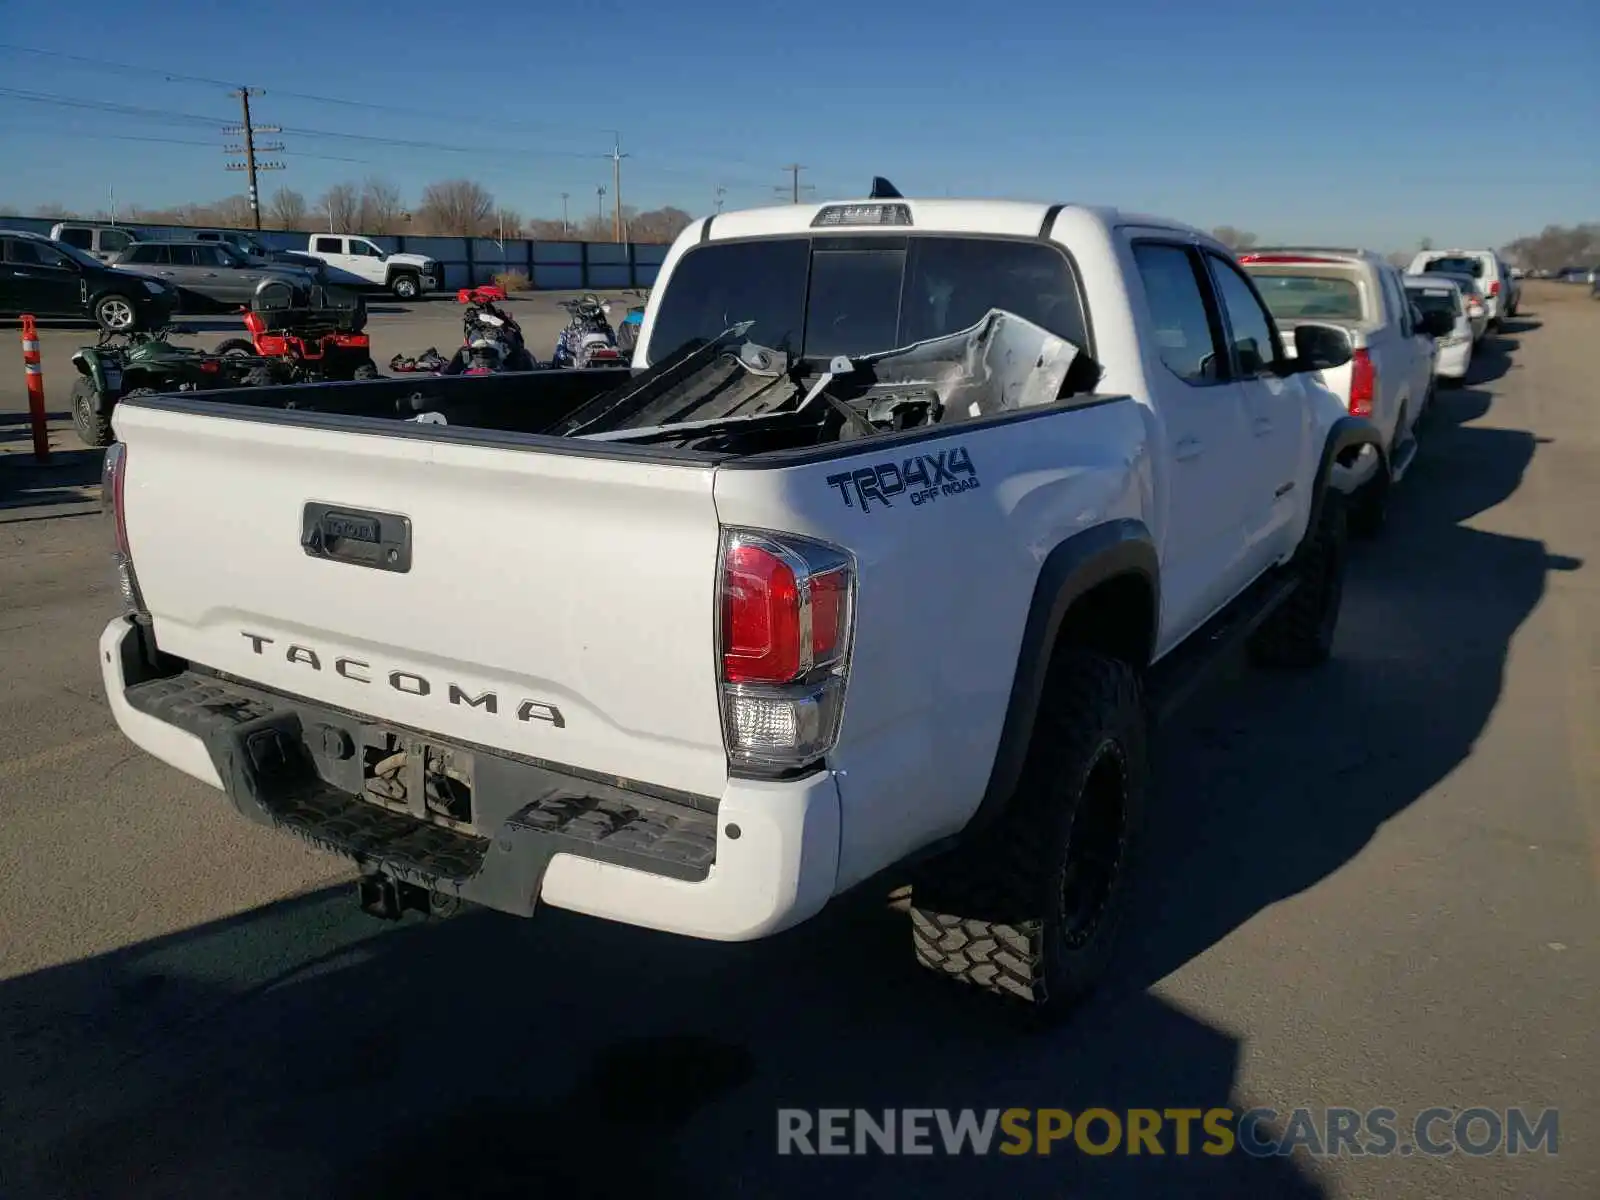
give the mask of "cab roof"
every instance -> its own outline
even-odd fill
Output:
[[[921,233],[984,234],[1033,238],[1046,237],[1066,213],[1104,227],[1133,226],[1160,228],[1209,238],[1203,231],[1168,219],[1128,212],[1111,207],[1034,201],[900,197],[841,198],[812,203],[773,206],[729,212],[706,218],[701,227],[700,241],[816,232],[837,233]],[[881,206],[903,209],[904,220],[820,224],[819,219],[827,210],[876,208]]]

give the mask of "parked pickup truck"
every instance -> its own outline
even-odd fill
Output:
[[[467,901],[526,916],[543,904],[702,939],[749,940],[797,924],[864,880],[909,882],[914,954],[935,971],[1055,1012],[1071,1006],[1107,967],[1149,778],[1147,732],[1231,649],[1274,667],[1310,667],[1329,656],[1341,604],[1346,476],[1381,436],[1315,380],[1351,353],[1342,327],[1299,323],[1292,359],[1250,279],[1209,235],[1165,220],[1068,205],[905,199],[882,184],[868,200],[727,213],[693,223],[668,253],[642,323],[635,367],[141,397],[124,402],[105,469],[123,614],[105,628],[99,647],[109,705],[126,736],[167,763],[224,791],[239,812],[358,862],[361,903],[383,917]]]
[[[441,265],[425,256],[403,253],[388,253],[367,239],[349,235],[315,234],[310,236],[307,254],[327,264],[330,270],[329,281],[343,286],[387,290],[402,300],[413,300],[444,285]]]
[[[1321,374],[1321,380],[1341,398],[1352,414],[1370,418],[1382,433],[1386,470],[1372,473],[1367,485],[1351,500],[1349,519],[1353,532],[1373,536],[1384,526],[1390,494],[1414,462],[1419,426],[1433,393],[1438,348],[1435,339],[1450,336],[1454,324],[1441,313],[1424,314],[1410,301],[1401,272],[1370,250],[1258,249],[1239,256],[1280,328],[1290,336],[1301,322],[1338,323],[1350,337],[1352,352],[1347,361]]]

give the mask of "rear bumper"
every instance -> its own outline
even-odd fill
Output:
[[[454,830],[360,798],[364,739],[379,728],[349,714],[170,663],[165,670],[151,663],[153,640],[123,617],[105,627],[99,647],[106,694],[119,729],[135,744],[170,765],[225,792],[241,816],[287,831],[375,873],[516,915],[531,915],[539,902],[624,923],[710,940],[747,941],[792,926],[822,909],[834,891],[839,855],[840,809],[836,785],[828,772],[789,782],[730,781],[721,797],[671,800],[588,780],[537,764],[474,748],[474,832]]]
[[[1472,357],[1473,341],[1469,338],[1457,345],[1440,346],[1435,371],[1436,376],[1451,379],[1462,379],[1466,374]]]

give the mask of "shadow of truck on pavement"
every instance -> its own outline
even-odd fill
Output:
[[[777,1157],[777,1108],[1250,1107],[1236,1092],[1240,1041],[1149,991],[1268,906],[1321,882],[1467,757],[1497,702],[1509,640],[1542,595],[1546,570],[1563,567],[1539,542],[1470,530],[1461,524],[1515,490],[1536,446],[1531,433],[1459,426],[1487,408],[1485,393],[1446,392],[1383,540],[1357,549],[1334,662],[1310,674],[1244,673],[1197,697],[1183,722],[1161,738],[1160,785],[1125,951],[1110,983],[1063,1028],[1031,1032],[999,1018],[986,998],[941,984],[914,965],[903,918],[861,893],[786,934],[747,946],[692,942],[548,910],[532,923],[485,913],[348,934],[349,948],[240,997],[239,962],[289,960],[360,918],[345,895],[320,894],[0,985],[6,1091],[6,1196],[423,1197],[902,1194],[963,1200],[980,1194],[1311,1198],[1330,1194],[1308,1164],[1285,1158],[1089,1155],[1064,1147],[1048,1158]]]

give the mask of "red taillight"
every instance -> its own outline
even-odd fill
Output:
[[[220,363],[214,360],[202,360],[199,365],[199,369],[204,373],[213,374],[220,372]]]
[[[736,543],[729,547],[724,565],[723,588],[723,678],[730,683],[782,683],[794,679],[800,672],[802,653],[801,609],[799,588],[794,569],[780,557],[758,544]]]
[[[1353,415],[1367,417],[1372,415],[1377,385],[1375,369],[1368,351],[1363,348],[1355,350],[1351,360],[1351,376],[1348,411]]]
[[[102,474],[102,508],[110,522],[113,545],[112,555],[117,586],[126,614],[138,618],[145,613],[142,598],[134,571],[127,528],[125,502],[126,448],[122,442],[113,442],[106,452]]]
[[[108,504],[113,525],[114,549],[126,558],[130,553],[126,524],[125,507],[126,446],[119,442],[108,448],[104,464],[104,476],[102,484],[102,503]]]
[[[840,726],[853,624],[854,564],[847,552],[809,539],[750,530],[729,529],[724,532],[719,586],[721,644],[719,648],[725,742],[730,762],[760,769],[802,767],[823,757],[834,745]]]
[[[1501,286],[1498,281],[1491,281],[1488,288],[1488,294],[1491,298],[1500,294]]]

